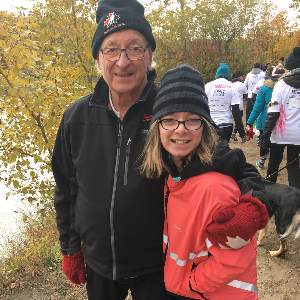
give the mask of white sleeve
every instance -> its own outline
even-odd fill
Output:
[[[243,95],[248,93],[248,91],[245,84],[243,83],[241,86],[241,91]]]
[[[240,104],[239,94],[237,89],[235,85],[232,85],[232,94],[231,105]]]
[[[255,87],[254,87],[252,92],[254,93],[252,94],[258,94],[261,87],[263,85],[264,79],[260,79],[256,84]]]
[[[277,82],[274,87],[271,100],[271,103],[275,103],[275,100],[278,103],[282,104],[281,90],[284,83],[284,81],[282,80],[278,82]],[[273,112],[280,112],[280,105],[273,105],[268,108],[268,113]]]
[[[247,89],[249,84],[248,82],[249,80],[249,75],[248,73],[244,82],[245,86],[246,86]],[[247,92],[248,92],[248,91],[247,90]]]

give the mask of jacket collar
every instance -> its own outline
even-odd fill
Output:
[[[182,171],[178,173],[177,169],[175,170],[167,157],[166,151],[163,151],[163,159],[168,165],[172,172],[171,176],[179,178],[179,181],[211,171],[215,171],[229,176],[233,178],[237,181],[242,179],[246,160],[242,150],[238,149],[230,149],[226,141],[220,140],[218,144],[217,148],[214,153],[212,165],[204,165],[201,161],[197,155],[194,155],[191,161],[184,167]]]
[[[239,78],[233,78],[232,81],[232,83],[238,82],[242,82],[243,81]]]
[[[289,85],[295,88],[300,88],[300,67],[289,72],[283,77],[283,81]]]
[[[101,106],[108,107],[109,99],[109,87],[102,76],[101,76],[96,85],[92,96],[89,105],[91,107],[93,107],[101,105]],[[144,89],[139,101],[146,101],[146,100],[151,89],[154,83],[154,81],[157,75],[156,76],[156,71],[153,67],[147,71],[147,83]]]
[[[263,71],[259,68],[253,68],[251,72],[256,75],[260,73],[261,72]]]

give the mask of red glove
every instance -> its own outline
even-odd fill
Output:
[[[248,128],[246,131],[247,141],[250,141],[248,140],[253,139],[253,135],[255,134],[253,130],[253,128],[251,125],[249,130]]]
[[[69,255],[71,256],[62,253],[63,259],[62,266],[62,270],[63,272],[72,283],[77,284],[82,284],[86,283],[86,271],[85,264],[82,252],[82,250],[78,251],[80,252],[73,254],[75,255]]]
[[[264,228],[268,222],[269,215],[265,205],[258,199],[253,197],[251,194],[240,196],[240,203],[236,206],[218,210],[213,213],[213,222],[207,228],[207,232],[208,238],[213,245],[218,245],[224,249],[238,249],[248,244],[257,231]]]

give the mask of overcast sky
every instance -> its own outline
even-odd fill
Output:
[[[14,7],[20,7],[22,6],[30,9],[34,3],[35,4],[38,1],[43,1],[41,0],[1,0],[0,3],[0,10],[6,10],[10,12],[14,11]],[[289,0],[284,0],[286,1],[280,0],[273,0],[276,4],[277,2],[278,7],[282,9],[286,9],[291,3],[293,1]],[[149,1],[147,0],[140,0],[141,3],[146,3]]]

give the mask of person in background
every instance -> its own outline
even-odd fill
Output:
[[[256,120],[256,130],[259,130],[260,134],[258,135],[262,135],[267,117],[268,104],[271,100],[274,87],[280,77],[285,73],[285,69],[281,67],[276,67],[274,72],[272,76],[264,81],[263,85],[260,89],[257,97],[252,111],[247,122],[247,130],[250,130]],[[259,169],[264,169],[264,164],[266,160],[268,152],[266,153],[264,147],[260,147],[260,159],[255,163]]]
[[[268,62],[266,64],[262,69],[264,72],[268,69],[267,68],[272,64]]]
[[[215,123],[224,136],[227,142],[229,142],[233,131],[233,118],[236,125],[237,130],[239,134],[242,139],[242,143],[246,142],[246,136],[239,107],[240,101],[239,93],[236,87],[233,83],[229,81],[230,75],[230,69],[226,63],[221,63],[219,68],[218,68],[215,76],[215,80],[210,82],[205,85],[205,90],[208,98],[208,102],[210,109],[212,118]]]
[[[273,73],[273,71],[275,68],[275,66],[268,66],[268,67],[265,71],[264,70],[265,74],[264,78],[260,79],[256,84],[252,91],[253,95],[252,97],[256,100],[256,98],[258,94],[260,89],[263,85],[265,81],[265,80],[270,79]]]
[[[150,180],[140,174],[136,163],[142,151],[153,113],[153,104],[158,89],[155,84],[156,72],[151,66],[153,54],[156,48],[156,42],[150,25],[144,15],[144,6],[136,0],[99,0],[96,15],[97,26],[92,42],[92,54],[102,75],[92,92],[72,103],[65,111],[56,138],[52,160],[52,168],[56,184],[54,202],[62,256],[62,271],[73,284],[87,283],[86,287],[89,300],[125,300],[129,287],[134,300],[165,300],[170,299],[165,290],[163,274],[164,267],[162,238],[164,219],[164,178]],[[254,197],[258,198],[269,207],[261,179],[255,167],[246,163],[242,178],[245,186],[252,190]],[[215,222],[216,231],[225,238],[231,232],[229,223],[239,219],[241,215],[247,215],[250,206],[257,207],[253,202],[242,202],[234,208],[234,212],[223,223]],[[248,238],[252,237],[258,227],[248,220],[240,228]],[[262,218],[258,210],[255,219]]]
[[[263,85],[265,81],[265,80],[270,79],[273,73],[273,71],[275,68],[275,66],[268,66],[268,67],[265,72],[265,77],[257,82],[254,88],[253,87],[253,92],[252,97],[255,103],[257,95],[258,95],[260,89]],[[246,128],[246,132],[248,140],[253,137],[254,134],[253,127],[251,126]],[[254,133],[258,136],[257,142],[257,146],[261,145],[260,144],[260,140],[259,137],[262,132],[263,131],[258,130]],[[246,121],[247,123],[247,120]]]
[[[217,238],[220,243],[215,243],[215,237],[210,235],[210,226],[213,226],[214,214],[219,209],[231,210],[240,201],[259,201],[250,194],[241,196],[241,192],[237,184],[243,171],[245,159],[243,152],[239,149],[235,149],[224,152],[224,145],[219,139],[211,116],[204,89],[204,81],[202,75],[190,66],[183,64],[167,72],[163,78],[154,105],[154,113],[146,140],[142,170],[149,179],[158,179],[164,172],[168,175],[165,186],[165,221],[164,232],[165,262],[164,275],[166,288],[173,299],[220,299],[224,300],[239,299],[258,299],[256,259],[256,252],[257,244],[255,236],[246,241],[244,237],[239,234],[239,224],[244,222],[243,217],[235,225],[231,223],[231,234],[225,239]],[[265,206],[261,205],[260,209],[265,212],[263,219],[251,221],[259,228],[263,228],[268,223],[268,216]],[[245,246],[235,250],[235,243],[241,243]],[[250,208],[248,214],[253,215]]]
[[[243,108],[244,110],[243,99],[246,98],[247,98],[247,89],[244,83],[243,82],[243,77],[244,73],[241,71],[239,70],[235,72],[232,77],[232,83],[236,86],[239,96],[240,103],[239,106],[241,117],[243,117]],[[238,141],[238,140],[236,136],[237,131],[238,133],[237,126],[235,126],[233,133],[231,137],[234,141]]]
[[[256,61],[253,66],[253,67],[252,71],[248,73],[244,82],[248,90],[248,94],[246,112],[246,119],[247,121],[249,117],[253,108],[255,102],[255,98],[253,98],[253,90],[257,82],[265,77],[265,73],[261,70],[261,63],[258,61]]]
[[[285,61],[285,68],[290,71],[275,85],[269,107],[268,114],[263,133],[261,137],[261,142],[266,151],[270,150],[270,155],[267,173],[267,177],[271,182],[277,182],[279,164],[282,162],[284,149],[287,148],[287,166],[289,185],[299,189],[299,174],[300,176],[299,165],[300,137],[300,51],[300,47],[295,47],[292,52]]]

